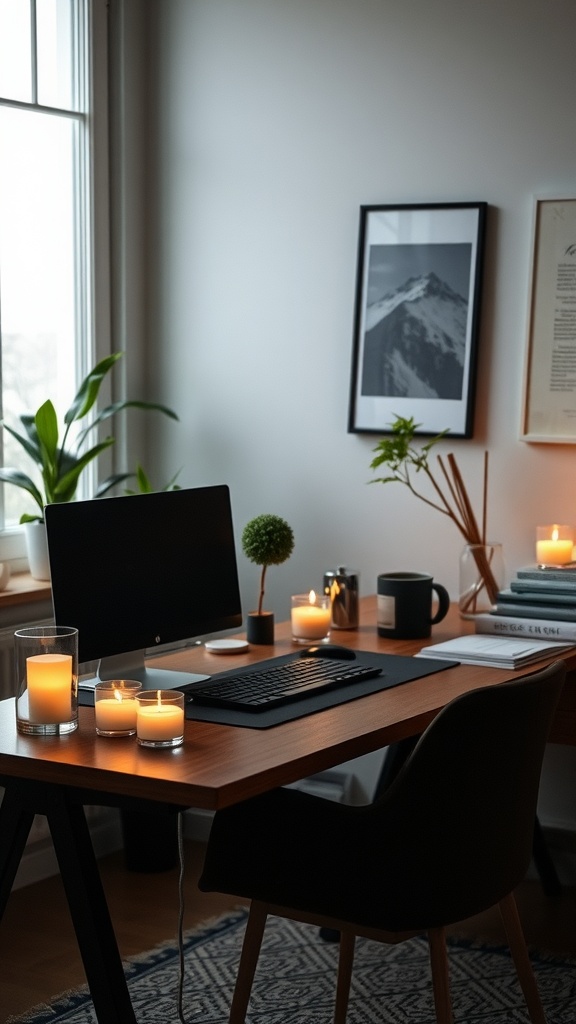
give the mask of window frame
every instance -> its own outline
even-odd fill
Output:
[[[0,105],[32,110],[73,119],[79,137],[75,149],[77,161],[76,178],[78,187],[74,197],[75,211],[75,347],[76,381],[77,385],[96,362],[111,352],[111,285],[108,78],[109,56],[109,0],[73,0],[76,11],[73,45],[76,56],[74,72],[74,95],[76,110],[70,110],[38,103],[36,73],[32,74],[32,97],[30,103],[0,96]],[[0,561],[9,561],[14,572],[28,569],[25,551],[24,532],[21,526],[4,526],[0,531]],[[95,490],[96,468],[94,464],[87,467],[80,482],[79,497],[86,497]],[[106,380],[102,388],[102,399],[110,400]],[[32,30],[32,66],[35,58],[34,30]],[[36,0],[30,0],[32,17],[35,13]]]

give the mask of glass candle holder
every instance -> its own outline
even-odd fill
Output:
[[[184,704],[185,696],[183,692],[168,690],[142,691],[136,695],[137,709],[136,731],[138,744],[150,748],[170,748],[182,745],[184,741]]]
[[[573,530],[571,526],[553,524],[544,526],[538,526],[536,534],[536,560],[539,566],[544,567],[566,565],[572,561],[573,543]]]
[[[461,618],[474,619],[476,615],[493,611],[496,604],[498,591],[504,587],[505,575],[502,544],[498,542],[490,542],[486,544],[466,544],[460,557],[459,576],[459,610]]]
[[[330,636],[331,614],[331,603],[329,594],[317,594],[312,590],[309,594],[293,595],[291,599],[291,620],[292,638],[294,642],[305,644],[312,642],[327,642]]]
[[[16,719],[18,732],[30,735],[50,735],[67,734],[75,730],[78,724],[77,696],[78,688],[78,629],[71,627],[49,626],[27,627],[14,633],[16,680]]]
[[[118,737],[136,735],[137,708],[136,695],[142,688],[142,684],[135,680],[119,679],[100,681],[94,686],[95,716],[96,735],[107,737]]]

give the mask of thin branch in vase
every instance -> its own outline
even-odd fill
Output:
[[[484,585],[490,601],[494,604],[499,589],[486,550],[488,471],[488,452],[484,453],[482,516],[482,530],[480,530],[465,483],[455,457],[452,453],[446,455],[447,467],[441,455],[436,455],[447,492],[442,487],[436,478],[429,462],[430,452],[436,444],[445,438],[447,431],[443,432],[425,443],[418,450],[413,444],[416,431],[420,425],[415,423],[413,418],[397,417],[391,428],[391,436],[382,439],[374,450],[376,454],[371,463],[372,470],[386,464],[390,475],[369,482],[399,482],[408,487],[415,496],[449,517],[463,536],[467,544],[471,545],[481,582],[460,610],[465,612],[473,601],[475,608],[478,594]],[[442,504],[437,504],[416,489],[410,476],[410,469],[424,473]]]

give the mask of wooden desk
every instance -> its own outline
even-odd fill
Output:
[[[79,730],[63,738],[21,736],[16,732],[13,700],[0,702],[0,783],[7,787],[0,813],[0,917],[5,906],[35,812],[47,814],[99,1024],[131,1024],[135,1021],[82,807],[90,803],[125,805],[127,799],[181,807],[216,809],[323,770],[422,731],[439,710],[453,697],[476,687],[501,682],[523,673],[462,665],[265,731],[187,721],[184,746],[171,751],[152,751],[137,746],[134,738],[106,740],[95,735],[93,708],[79,708]],[[164,666],[211,674],[295,650],[287,623],[277,627],[275,646],[252,648],[248,654],[223,657],[208,654],[204,648],[193,648],[159,659]],[[362,600],[359,630],[334,632],[334,641],[358,649],[411,656],[429,641],[390,641],[377,638],[375,626],[375,597]],[[557,720],[557,737],[569,735],[574,743],[575,702],[573,688]],[[432,640],[437,642],[471,629],[454,611],[434,630]],[[565,659],[576,669],[576,651]]]

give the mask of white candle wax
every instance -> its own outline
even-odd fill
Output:
[[[64,654],[45,654],[31,656],[26,659],[26,670],[29,712],[30,721],[41,724],[53,724],[69,722],[72,716],[71,688],[72,684],[72,656]]]
[[[292,634],[296,637],[306,639],[323,639],[329,632],[331,616],[330,608],[319,607],[313,604],[293,607],[291,612]]]
[[[139,739],[146,740],[167,741],[183,735],[184,731],[184,710],[176,705],[170,704],[155,703],[148,706],[139,705],[137,713],[137,735]]]
[[[118,697],[100,698],[95,701],[95,718],[96,728],[106,732],[136,730],[137,702],[133,697],[123,695],[119,691],[115,691]]]
[[[573,543],[571,539],[566,540],[554,539],[537,540],[536,549],[537,562],[542,565],[564,565],[568,563],[572,560],[572,555]]]

